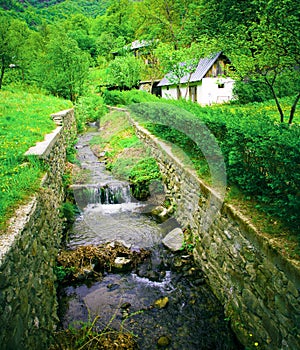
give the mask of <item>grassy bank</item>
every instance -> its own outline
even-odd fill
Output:
[[[24,157],[24,153],[37,142],[43,140],[45,135],[54,129],[55,125],[51,118],[50,114],[72,107],[70,102],[36,92],[34,93],[25,92],[18,89],[5,89],[0,91],[0,230],[4,229],[8,218],[11,216],[17,206],[29,196],[38,188],[43,171],[43,167],[36,159]]]
[[[155,160],[150,156],[149,152],[135,134],[133,127],[128,122],[125,113],[116,111],[108,114],[101,118],[101,132],[100,136],[94,137],[91,142],[93,151],[99,156],[105,152],[105,159],[107,168],[117,177],[129,181],[132,185],[132,192],[133,196],[139,199],[145,199],[149,194],[149,185],[151,181],[160,178],[159,170]]]

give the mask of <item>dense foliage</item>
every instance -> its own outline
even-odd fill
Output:
[[[1,73],[0,85],[17,79],[31,83],[36,83],[55,94],[75,100],[84,93],[84,88],[89,78],[87,66],[100,66],[103,70],[102,85],[121,89],[128,89],[134,87],[140,79],[152,81],[171,69],[174,73],[173,80],[178,82],[182,75],[187,73],[193,68],[199,57],[221,50],[230,58],[234,69],[232,73],[236,80],[246,82],[246,86],[237,83],[236,92],[241,102],[275,99],[280,121],[292,124],[300,95],[299,90],[300,72],[299,68],[300,58],[300,30],[299,25],[300,9],[296,2],[291,0],[248,0],[238,3],[227,0],[196,0],[188,1],[170,0],[166,1],[148,0],[139,1],[125,0],[35,1],[20,2],[15,0],[0,1]],[[283,111],[280,102],[280,96],[293,96],[288,114]],[[149,64],[145,67],[141,67],[142,60]],[[9,73],[9,67],[14,67],[14,74]],[[66,61],[66,55],[72,56]],[[48,72],[45,79],[40,79]],[[59,46],[60,50],[54,49]]]
[[[168,104],[156,103],[144,103],[132,105],[131,110],[144,121],[151,122],[148,126],[151,131],[183,148],[192,159],[196,168],[207,173],[208,169],[204,162],[208,154],[214,158],[218,156],[215,149],[206,149],[211,144],[210,137],[203,125],[203,121],[216,138],[226,165],[226,170],[229,184],[236,184],[248,198],[255,201],[258,208],[283,222],[296,232],[300,229],[300,218],[299,214],[300,200],[299,196],[300,178],[300,129],[298,123],[289,128],[283,124],[278,124],[263,111],[259,114],[255,108],[242,110],[223,108],[204,108],[191,103],[174,101]],[[168,125],[167,120],[172,121],[172,127]],[[221,171],[216,163],[216,172]]]

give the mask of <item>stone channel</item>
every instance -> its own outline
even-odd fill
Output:
[[[159,348],[176,349],[242,349],[225,318],[223,308],[211,291],[200,268],[194,264],[192,253],[182,250],[173,252],[162,244],[164,237],[174,229],[180,229],[177,221],[173,219],[158,223],[145,209],[148,202],[139,202],[130,196],[129,185],[114,178],[105,169],[105,165],[99,162],[89,147],[89,139],[94,135],[90,133],[80,137],[77,145],[78,157],[82,168],[89,170],[90,176],[86,183],[73,186],[74,194],[80,212],[70,233],[70,240],[68,248],[73,249],[83,245],[96,245],[107,242],[120,242],[133,250],[145,249],[150,250],[151,256],[132,270],[123,272],[106,272],[101,281],[64,286],[60,291],[60,314],[61,324],[64,329],[80,321],[87,322],[99,317],[98,326],[100,330],[108,326],[115,329],[125,329],[137,336],[137,343],[140,349],[155,349]]]

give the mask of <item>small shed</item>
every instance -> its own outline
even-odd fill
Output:
[[[162,91],[162,98],[178,99],[180,96],[182,97],[198,103],[201,105],[210,105],[214,103],[222,103],[233,99],[233,90],[234,80],[228,76],[230,69],[230,60],[221,52],[217,53],[205,58],[200,59],[194,73],[185,75],[180,81],[180,86],[173,83],[171,81],[172,72],[168,73],[159,83],[157,87],[161,87]]]

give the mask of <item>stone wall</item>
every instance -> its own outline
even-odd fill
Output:
[[[194,245],[194,255],[197,261],[201,266],[213,291],[224,306],[226,316],[230,321],[233,329],[241,342],[249,349],[300,349],[300,271],[299,262],[289,259],[283,255],[283,251],[278,248],[276,239],[258,232],[245,217],[232,206],[225,203],[220,203],[219,197],[208,187],[199,180],[193,171],[172,154],[171,148],[167,146],[136,123],[132,121],[139,138],[151,148],[152,154],[157,160],[163,176],[167,196],[171,201],[173,206],[177,208],[174,215],[182,226],[190,228]],[[220,208],[216,213],[212,208]]]
[[[1,350],[8,349],[16,350],[21,349],[39,349],[44,350],[48,348],[52,333],[58,320],[56,313],[57,309],[56,292],[54,283],[55,279],[53,268],[60,244],[62,224],[59,209],[64,199],[63,177],[66,166],[66,152],[68,147],[74,140],[76,133],[76,127],[73,108],[56,114],[52,116],[58,125],[54,132],[46,136],[45,141],[39,143],[28,151],[25,155],[38,157],[46,163],[48,171],[43,178],[40,189],[36,195],[30,199],[28,203],[18,209],[7,230],[5,235],[0,236],[0,345]]]

